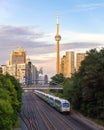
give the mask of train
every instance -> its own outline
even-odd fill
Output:
[[[68,100],[54,96],[55,95],[45,93],[41,91],[37,90],[35,90],[35,94],[46,102],[51,106],[57,110],[58,111],[62,113],[70,113],[70,102]]]

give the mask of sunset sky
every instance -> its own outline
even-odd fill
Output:
[[[27,53],[27,55],[31,60],[34,65],[38,68],[43,67],[44,74],[48,74],[49,76],[50,77],[54,75],[55,75],[56,63],[56,49],[55,45],[56,43],[54,37],[56,33],[56,17],[58,14],[59,18],[60,30],[60,34],[62,38],[60,42],[61,57],[62,56],[64,55],[66,51],[76,51],[74,52],[85,51],[94,48],[99,48],[104,47],[104,0],[48,0],[0,0],[0,65],[5,64],[8,59],[9,61],[9,57],[12,50],[15,50],[19,48],[25,49]]]

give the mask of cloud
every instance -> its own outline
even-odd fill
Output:
[[[74,42],[70,43],[66,43],[61,45],[61,47],[62,51],[70,49],[68,50],[76,50],[79,49],[77,50],[82,49],[89,49],[96,48],[102,45],[103,44],[96,43],[82,42]]]
[[[56,49],[56,43],[54,39],[54,35],[55,34],[51,33],[48,34],[44,32],[40,32],[35,28],[23,26],[13,26],[7,25],[9,26],[0,25],[0,49],[3,49],[5,53],[5,51],[9,50],[9,51],[17,48],[18,47],[22,47],[20,48],[26,49],[29,55],[42,55],[46,54],[50,56],[50,54],[51,54],[55,53]],[[97,47],[103,45],[104,41],[103,43],[104,34],[89,34],[85,33],[85,34],[73,32],[67,31],[63,31],[61,35],[62,36],[62,40],[60,42],[63,51],[64,48],[64,50],[69,48],[73,49],[78,48],[84,48]]]
[[[30,53],[31,55],[33,51],[35,55],[36,54],[45,54],[53,53],[57,50],[56,49],[55,45],[56,43],[54,39],[54,34],[52,33],[46,34],[48,33],[42,32],[37,31],[37,29],[29,27],[23,26],[13,26],[5,25],[7,26],[0,25],[0,48],[8,49],[6,48],[12,49],[20,46],[21,47],[30,51]],[[97,46],[102,44],[103,46],[104,40],[104,34],[96,34],[80,33],[67,31],[63,31],[61,35],[62,37],[62,41],[61,39],[60,44],[64,44],[64,46],[67,46],[67,44],[72,43],[74,44],[70,44],[70,47],[73,48],[81,47],[82,48],[86,46],[87,47],[93,46]],[[80,42],[80,47],[79,45]],[[76,43],[78,44],[75,44]]]
[[[42,43],[36,42],[34,41],[41,37],[44,37],[44,33],[40,32],[36,32],[31,29],[32,28],[26,27],[22,27],[6,26],[2,26],[1,24],[0,29],[0,40],[2,45],[5,45],[6,43],[6,47],[18,46],[27,47],[25,48],[29,47],[33,47],[33,46],[35,42],[35,46],[38,46]]]
[[[63,38],[62,36],[63,43],[66,43],[67,41],[72,42],[82,42],[97,43],[102,43],[103,45],[104,41],[104,34],[100,34],[94,33],[96,34],[92,33],[85,33],[75,32],[67,31],[63,31],[62,34]]]
[[[55,58],[56,53],[50,53],[44,54],[45,53],[41,54],[38,54],[38,57],[36,54],[34,55],[35,54],[29,55],[30,59],[32,59],[32,61],[33,61],[37,62],[35,63],[46,62],[54,58]]]
[[[14,38],[16,36],[21,38],[22,36],[22,38],[25,37],[26,39],[30,38],[34,36],[35,39],[36,37],[36,39],[45,35],[41,32],[39,33],[40,32],[35,32],[31,27],[21,26],[13,26],[7,25],[9,26],[5,25],[1,25],[0,28],[0,34],[3,35],[7,35],[8,37],[7,38],[10,36],[14,36],[11,38]]]
[[[91,3],[89,4],[85,4],[77,5],[77,7],[85,10],[90,10],[98,8],[104,7],[104,3]]]
[[[34,27],[20,26],[0,25],[0,51],[1,55],[0,56],[0,60],[1,64],[5,64],[6,61],[9,60],[9,56],[12,50],[14,50],[18,48],[19,47],[26,50],[27,54],[30,58],[33,64],[34,63],[39,69],[39,67],[43,67],[45,73],[49,74],[51,75],[55,73],[56,59],[56,43],[54,39],[54,35],[51,31],[51,33],[49,33],[38,31],[38,29]],[[103,41],[104,35],[102,34],[85,34],[73,32],[65,31],[63,31],[61,35],[62,36],[62,40],[60,42],[60,46],[61,54],[66,52],[64,51],[68,50],[70,51],[71,50],[84,49],[97,48],[95,47],[103,46]]]
[[[66,12],[68,13],[76,13],[84,11],[88,11],[93,10],[100,8],[103,8],[104,6],[104,2],[102,3],[96,3],[82,4],[77,4],[76,6],[71,9]]]

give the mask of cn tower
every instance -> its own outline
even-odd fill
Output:
[[[59,34],[59,24],[58,17],[57,15],[56,22],[56,34],[55,38],[56,42],[56,74],[59,74],[60,72],[60,48],[59,41],[61,40],[61,36]]]

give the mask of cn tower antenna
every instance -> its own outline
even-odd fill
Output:
[[[56,19],[56,24],[59,24],[59,16],[57,16]]]

